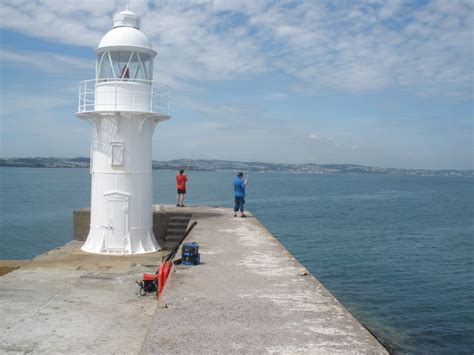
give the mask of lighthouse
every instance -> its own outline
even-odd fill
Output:
[[[153,233],[153,214],[152,137],[155,127],[159,122],[169,119],[169,86],[153,82],[153,64],[156,54],[146,36],[140,29],[140,18],[128,9],[128,5],[126,10],[115,15],[112,29],[103,37],[95,51],[97,58],[95,79],[81,82],[79,90],[79,101],[76,116],[89,122],[91,126],[91,208],[90,229],[82,250],[90,253],[107,254],[137,254],[153,252],[160,248]]]

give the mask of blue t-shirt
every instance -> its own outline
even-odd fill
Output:
[[[245,197],[245,185],[243,179],[236,177],[233,181],[235,198],[236,197]]]

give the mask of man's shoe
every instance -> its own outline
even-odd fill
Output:
[[[244,213],[243,215],[242,213],[241,218],[243,218],[247,217]]]

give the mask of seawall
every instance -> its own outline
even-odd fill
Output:
[[[166,206],[157,209],[156,218],[164,218],[168,224],[158,236],[165,250],[156,253],[134,256],[106,256],[89,254],[79,251],[83,241],[76,240],[36,258],[12,272],[0,278],[0,303],[2,311],[0,322],[0,352],[39,353],[140,353],[145,354],[220,353],[388,353],[379,343],[254,217],[234,218],[231,210],[222,208],[198,207],[180,208]],[[178,239],[185,225],[194,219],[199,223],[186,240],[199,242],[202,262],[199,266],[174,265],[161,299],[139,296],[135,280],[140,280],[143,272],[155,272],[161,259]]]

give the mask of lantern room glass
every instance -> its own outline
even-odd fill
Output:
[[[136,51],[113,50],[101,52],[97,54],[96,75],[99,82],[110,81],[151,81],[153,77],[153,56],[149,54]]]

